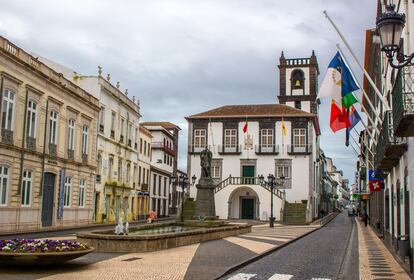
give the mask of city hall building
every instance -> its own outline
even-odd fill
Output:
[[[289,217],[287,204],[298,205],[303,212],[300,222],[308,222],[317,216],[319,200],[317,158],[319,151],[319,137],[320,133],[317,116],[317,87],[318,65],[314,52],[310,58],[296,59],[286,59],[282,54],[280,61],[280,87],[279,104],[245,105],[228,105],[186,117],[188,124],[188,175],[200,177],[200,152],[207,146],[213,154],[211,170],[212,177],[216,186],[215,191],[216,214],[223,219],[250,219],[267,220],[270,216],[271,197],[273,194],[274,206],[273,212],[276,220],[285,220]],[[270,173],[276,177],[277,187],[271,196],[271,188],[259,177],[263,175],[265,181]],[[197,189],[193,186],[190,190],[190,196],[196,198]]]

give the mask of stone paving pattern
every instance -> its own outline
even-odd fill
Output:
[[[411,279],[399,264],[381,241],[376,235],[370,227],[365,227],[362,222],[357,221],[359,240],[359,256],[360,264],[359,266],[360,278],[365,280],[378,279],[388,279],[405,280]]]

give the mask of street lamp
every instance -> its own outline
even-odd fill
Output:
[[[184,196],[185,188],[188,186],[189,182],[187,175],[183,174],[182,173],[179,177],[173,176],[171,178],[173,183],[178,185],[180,186],[182,190],[181,199],[181,210],[180,219],[182,223],[184,221],[183,214]],[[191,178],[194,179],[195,175]]]
[[[283,186],[283,180],[286,178],[283,176],[279,176],[280,182],[281,183],[277,184],[275,175],[269,174],[267,178],[268,179],[267,183],[264,179],[264,177],[263,175],[259,175],[259,180],[270,187],[271,195],[271,212],[269,220],[269,225],[272,229],[274,227],[274,223],[275,219],[273,212],[273,194],[275,186],[279,185],[282,186]]]
[[[412,61],[414,57],[414,53],[409,55],[410,56],[405,55],[401,49],[400,42],[403,29],[405,25],[405,14],[401,13],[397,13],[395,10],[395,5],[391,4],[386,6],[386,11],[380,15],[377,19],[376,24],[377,30],[380,36],[382,46],[381,50],[385,53],[389,61],[391,67],[396,68],[401,68],[408,65],[413,65]],[[396,58],[399,64],[394,64],[394,55],[396,55],[395,59]]]

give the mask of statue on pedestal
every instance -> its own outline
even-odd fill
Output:
[[[197,217],[201,218],[216,219],[215,210],[214,192],[215,186],[211,177],[211,170],[212,152],[206,147],[200,154],[201,178],[196,186],[197,190],[196,203],[196,213]]]

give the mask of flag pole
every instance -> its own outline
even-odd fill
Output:
[[[382,125],[382,120],[379,115],[376,109],[373,105],[366,93],[362,86],[356,80],[355,78],[355,80],[360,88],[363,95],[366,99],[369,105],[376,116],[378,121],[380,122],[380,125]],[[343,58],[345,63],[347,64],[350,71],[353,76],[355,77],[355,75],[350,66],[344,54],[343,53],[341,48],[339,44],[336,44],[337,48]],[[368,113],[368,112],[365,107],[361,101],[358,96],[354,95],[363,108],[367,111],[367,114],[366,114],[371,121],[372,124],[375,125],[375,123],[372,119]]]
[[[367,149],[370,153],[371,155],[375,155],[374,154],[369,148],[368,146]],[[353,138],[352,134],[351,137],[354,141],[356,143],[358,142]],[[368,133],[370,132],[368,131],[367,131]],[[376,141],[375,144],[376,146]],[[359,145],[358,143],[357,145]]]
[[[335,24],[329,16],[326,10],[323,12],[328,20],[334,28],[337,33],[340,37],[358,65],[363,72],[365,76],[382,102],[386,109],[386,111],[390,111],[391,109],[387,101],[376,86],[369,74],[361,64],[357,58],[355,54],[346,40]]]

